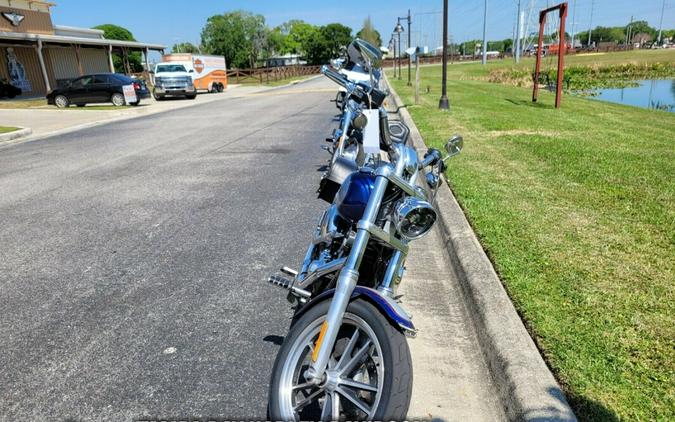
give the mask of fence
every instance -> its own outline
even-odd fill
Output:
[[[228,82],[237,84],[242,83],[268,83],[272,81],[276,81],[293,77],[314,75],[319,73],[321,66],[305,66],[297,65],[295,66],[286,66],[262,68],[242,69],[232,69],[227,71]]]

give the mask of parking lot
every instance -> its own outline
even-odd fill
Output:
[[[0,122],[7,126],[32,128],[32,135],[21,140],[36,139],[49,135],[59,134],[116,120],[123,120],[133,117],[149,115],[170,110],[204,104],[223,99],[248,95],[270,89],[269,87],[259,86],[231,85],[224,93],[206,93],[197,95],[195,99],[191,100],[180,98],[169,98],[162,101],[155,101],[152,97],[143,99],[139,106],[114,108],[111,104],[91,104],[81,108],[72,106],[65,109],[58,109],[54,106],[45,106],[33,108],[0,109]]]

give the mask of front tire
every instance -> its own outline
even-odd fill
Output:
[[[59,108],[64,108],[68,107],[70,103],[67,97],[63,95],[57,95],[54,100],[54,104]]]
[[[125,99],[123,94],[118,93],[114,93],[111,97],[111,101],[114,106],[119,107],[125,105]]]
[[[324,381],[317,386],[306,381],[304,374],[309,365],[313,348],[330,305],[330,299],[318,304],[297,319],[291,327],[277,356],[273,369],[269,393],[269,420],[405,420],[412,391],[412,367],[409,349],[404,334],[395,327],[371,303],[358,298],[349,304],[333,350]]]

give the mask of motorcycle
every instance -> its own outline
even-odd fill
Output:
[[[462,151],[463,143],[461,136],[454,136],[445,144],[446,158],[437,149],[430,149],[421,160],[404,139],[391,138],[385,114],[379,121],[365,118],[365,130],[371,125],[380,128],[379,139],[390,160],[379,160],[374,153],[364,166],[348,175],[340,186],[333,202],[320,218],[299,272],[286,267],[280,269],[284,275],[272,275],[269,282],[287,290],[295,311],[290,328],[274,362],[269,393],[268,417],[272,420],[400,420],[406,417],[412,389],[412,366],[406,336],[414,336],[416,331],[409,315],[399,303],[396,291],[403,277],[410,242],[427,234],[436,220],[434,201],[446,160]],[[421,173],[428,189],[416,184]],[[364,52],[367,61],[376,59]]]
[[[321,72],[340,86],[338,97],[344,92],[344,98],[339,101],[341,112],[339,128],[334,131],[333,137],[326,139],[333,147],[323,147],[331,154],[326,171],[322,177],[318,191],[318,197],[331,203],[340,186],[347,176],[365,164],[369,157],[363,147],[363,132],[365,125],[367,110],[379,110],[381,125],[388,126],[388,133],[398,139],[405,139],[409,131],[402,123],[389,121],[382,106],[388,94],[379,88],[380,71],[379,67],[382,57],[381,51],[374,46],[360,39],[355,39],[347,49],[348,62],[344,65],[346,59],[333,60],[333,67],[323,66]],[[370,150],[370,154],[378,152]]]

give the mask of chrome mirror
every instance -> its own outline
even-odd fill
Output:
[[[446,158],[448,158],[459,154],[463,148],[463,140],[462,136],[455,134],[449,139],[445,145],[445,149],[448,154]]]

